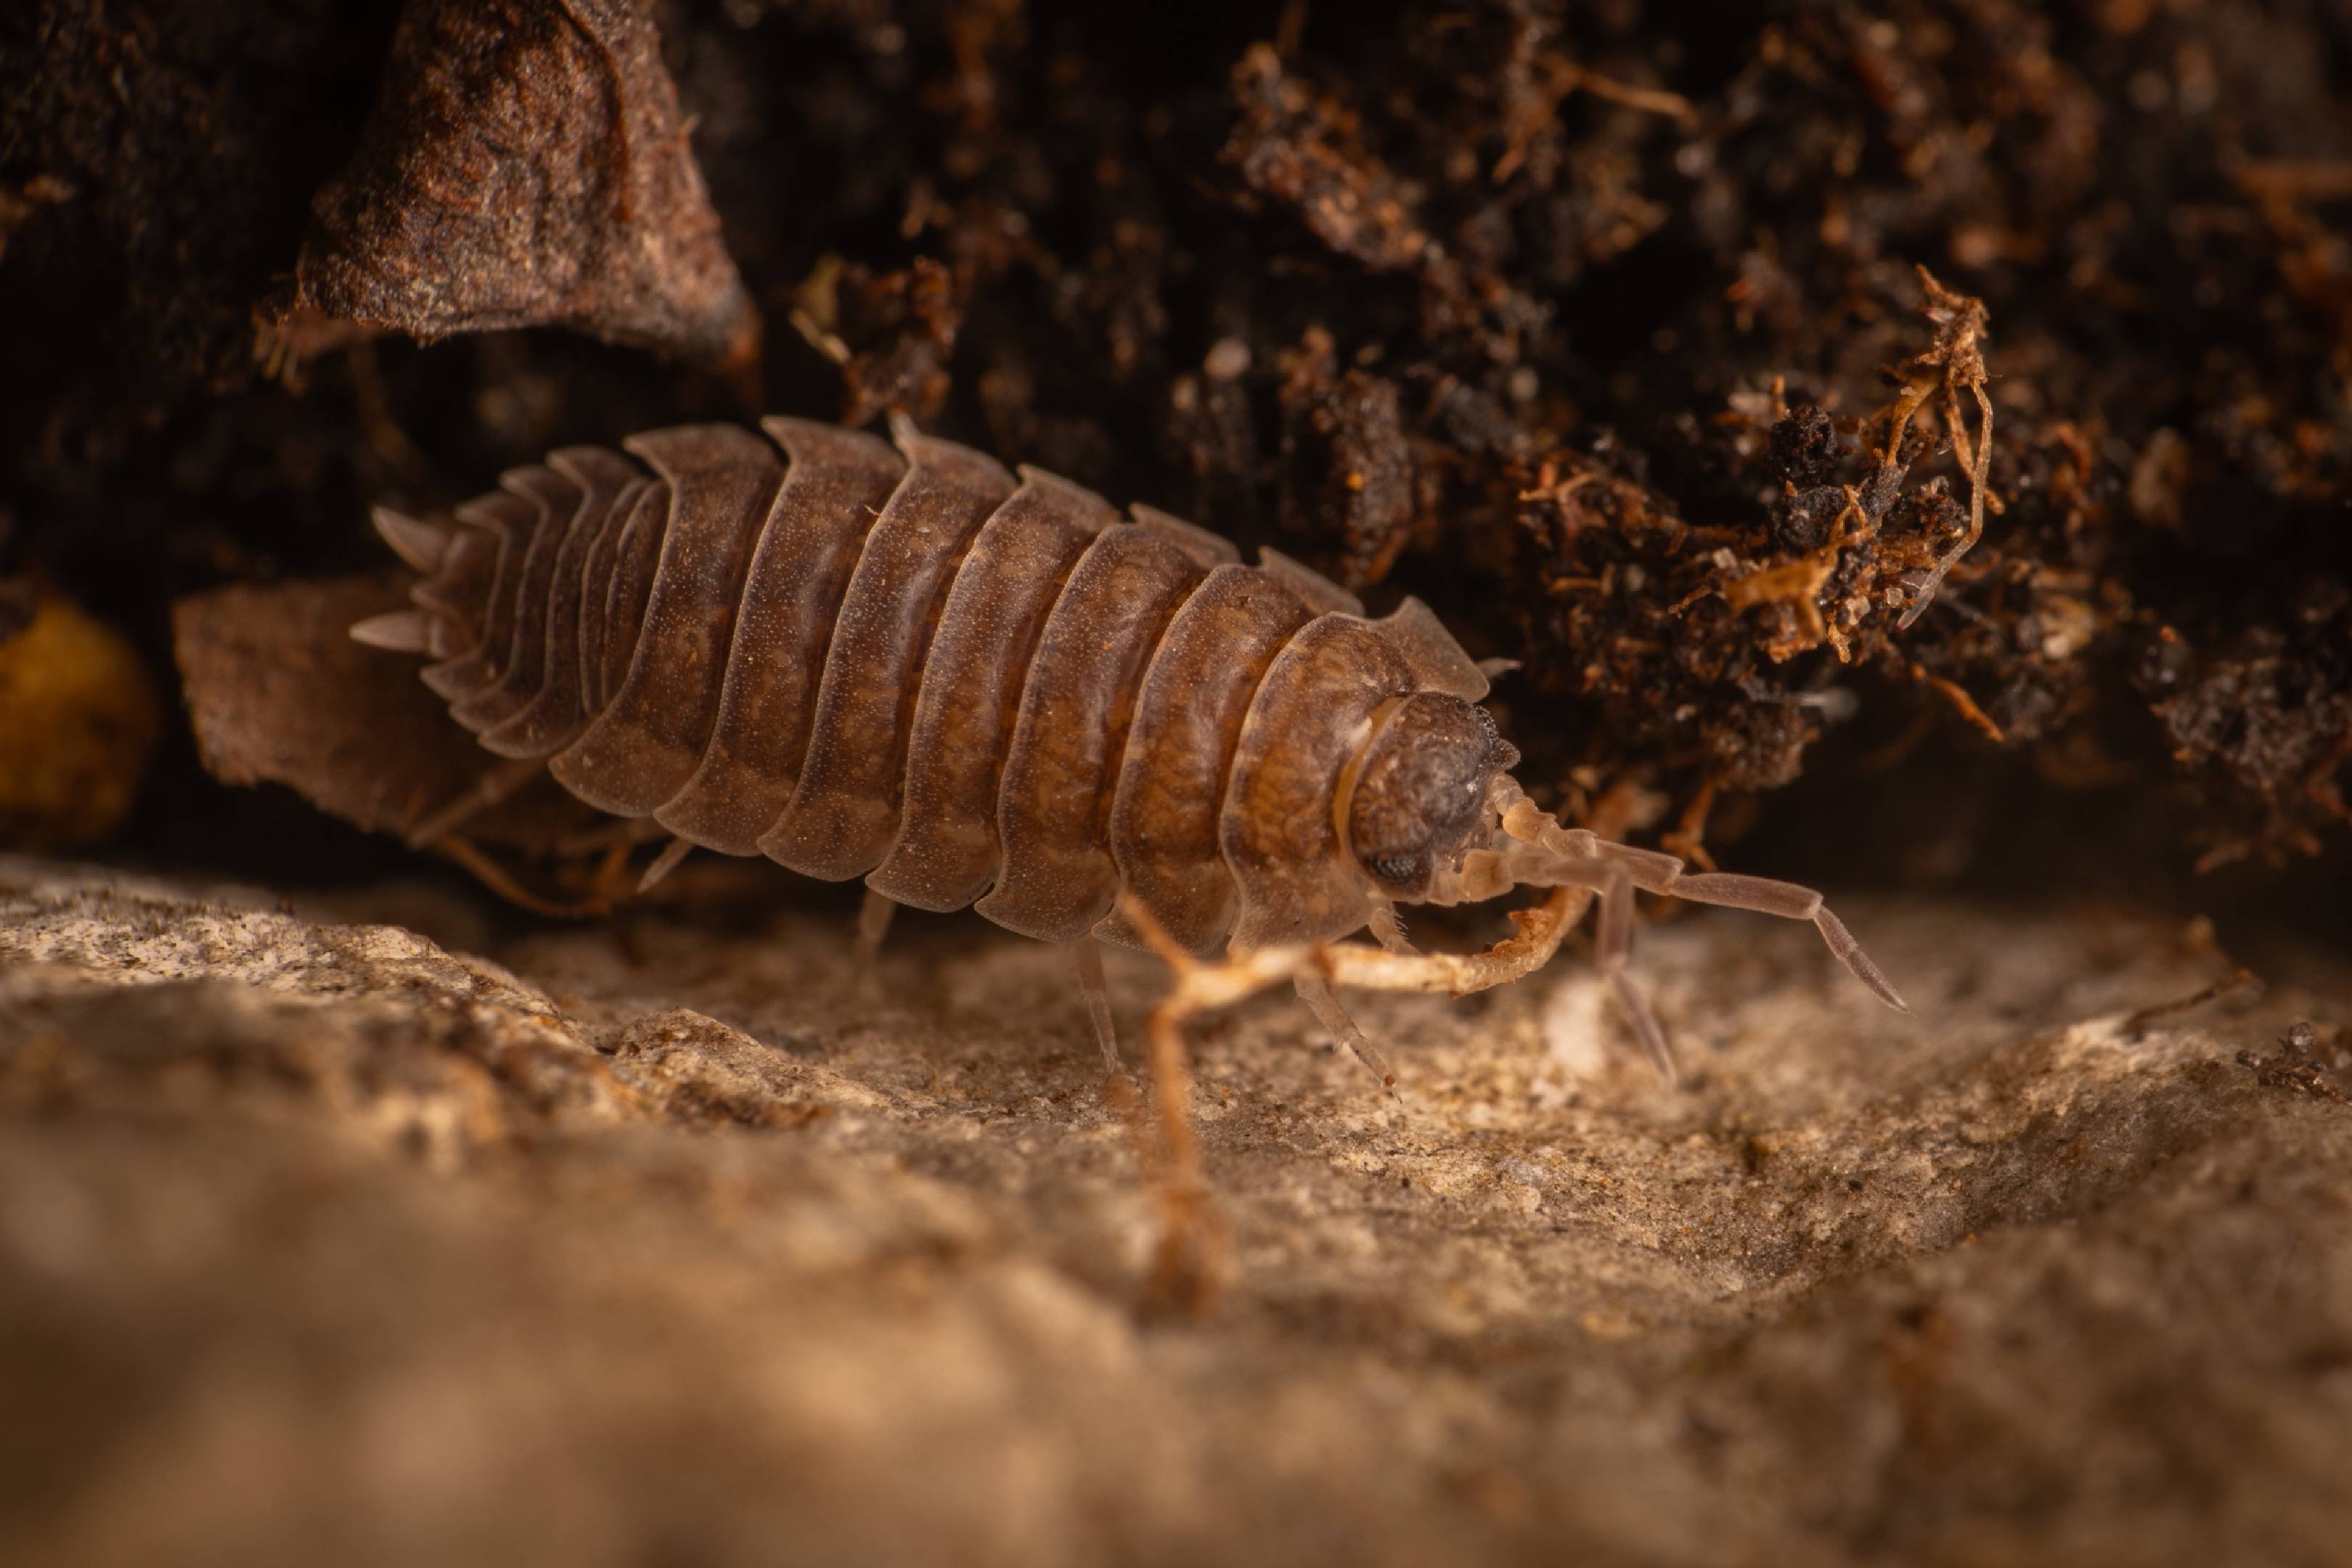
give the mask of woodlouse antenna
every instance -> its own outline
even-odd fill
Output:
[[[1632,941],[1633,889],[1813,923],[1832,954],[1885,1005],[1907,1014],[1906,1004],[1814,889],[1782,881],[1729,873],[1691,871],[1675,856],[1612,843],[1585,829],[1570,829],[1536,806],[1507,777],[1497,780],[1489,797],[1498,813],[1496,847],[1465,856],[1466,869],[1483,884],[1585,888],[1599,893],[1602,903],[1598,960],[1629,1020],[1669,1082],[1675,1077],[1670,1047],[1627,968]]]

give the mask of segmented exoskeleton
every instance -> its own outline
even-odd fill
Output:
[[[1172,954],[1307,948],[1370,926],[1394,963],[1376,973],[1295,963],[1286,972],[1337,1035],[1376,1062],[1329,993],[1328,980],[1457,991],[1506,975],[1412,953],[1393,916],[1396,903],[1484,900],[1520,885],[1591,889],[1601,897],[1601,963],[1660,1069],[1672,1070],[1664,1037],[1625,972],[1634,888],[1813,921],[1844,963],[1890,1005],[1902,1005],[1815,893],[1783,883],[1712,873],[1564,827],[1531,805],[1506,772],[1517,758],[1481,706],[1487,678],[1418,600],[1376,620],[1336,584],[1269,551],[1247,566],[1223,539],[1146,508],[1126,517],[1074,483],[901,428],[895,442],[816,423],[771,418],[761,436],[730,426],[692,426],[556,453],[436,523],[379,511],[383,535],[420,574],[410,609],[354,626],[359,640],[432,655],[423,678],[490,752],[549,772],[582,801],[730,855],[762,854],[815,878],[864,878],[880,898],[940,911],[968,906],[1015,932],[1058,942],[1152,941]],[[503,787],[493,783],[422,830],[429,837]],[[1087,973],[1107,1054],[1112,1051],[1096,963]]]

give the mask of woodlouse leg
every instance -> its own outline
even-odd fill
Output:
[[[1374,905],[1368,925],[1376,942],[1387,952],[1407,957],[1419,956],[1419,952],[1408,939],[1401,918],[1392,903],[1383,901]]]
[[[857,919],[856,946],[857,962],[863,973],[871,973],[898,908],[897,901],[869,888],[866,892]]]
[[[1114,1074],[1123,1071],[1108,992],[1099,942],[1090,935],[1065,945],[1074,959],[1080,990],[1108,1070]]]
[[[1596,961],[1664,1085],[1671,1088],[1679,1083],[1679,1070],[1670,1042],[1631,969],[1633,921],[1633,880],[1625,869],[1609,861],[1592,863],[1600,868],[1602,879]]]
[[[1520,880],[1542,885],[1582,887],[1601,893],[1596,954],[1601,972],[1664,1084],[1672,1088],[1680,1079],[1669,1039],[1631,970],[1634,880],[1627,865],[1610,858],[1558,856]]]
[[[637,883],[635,891],[640,894],[646,893],[666,878],[684,860],[695,847],[691,841],[679,837],[675,839],[648,866]]]
[[[542,915],[563,919],[575,919],[604,913],[612,908],[612,900],[601,890],[601,878],[592,884],[592,891],[583,898],[569,900],[550,899],[525,887],[509,870],[461,836],[452,834],[436,840],[433,848],[469,872],[488,888],[508,901]]]
[[[474,785],[451,803],[426,816],[408,832],[406,842],[411,848],[428,847],[478,815],[504,801],[545,770],[543,759],[522,759],[496,765],[478,777]]]
[[[590,880],[593,895],[609,907],[626,900],[632,889],[628,870],[636,838],[616,836],[604,847],[599,863]],[[639,823],[632,822],[626,826],[635,826]]]
[[[667,832],[652,817],[606,819],[590,827],[560,839],[554,847],[560,854],[570,856],[608,853],[618,848],[625,858],[630,850],[665,837]]]
[[[1181,1026],[1193,1013],[1245,996],[1280,975],[1233,974],[1235,964],[1201,965],[1169,939],[1146,911],[1138,928],[1176,966],[1178,982],[1152,1010],[1147,1025],[1149,1060],[1161,1155],[1154,1184],[1161,1212],[1161,1226],[1146,1290],[1147,1302],[1198,1315],[1213,1304],[1223,1283],[1227,1247],[1223,1224],[1211,1201],[1190,1111],[1190,1079]],[[1130,898],[1130,920],[1142,907]]]
[[[1396,1088],[1394,1075],[1386,1060],[1341,1006],[1328,982],[1321,974],[1304,971],[1294,977],[1294,988],[1337,1045],[1344,1044],[1366,1069],[1379,1081],[1392,1101],[1402,1103]]]

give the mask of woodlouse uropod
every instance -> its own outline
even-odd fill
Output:
[[[1093,939],[1155,944],[1179,966],[1178,1011],[1284,978],[1384,1080],[1386,1068],[1333,998],[1330,983],[1461,993],[1511,978],[1546,959],[1586,900],[1600,898],[1599,959],[1615,997],[1663,1073],[1673,1074],[1667,1040],[1626,969],[1635,889],[1813,921],[1837,956],[1884,1001],[1903,1005],[1815,892],[1786,883],[1707,871],[1563,826],[1528,802],[1507,773],[1517,757],[1482,706],[1486,677],[1418,600],[1376,621],[1338,584],[1270,551],[1248,567],[1225,540],[1146,507],[1124,519],[1090,490],[900,426],[893,444],[837,426],[776,417],[758,435],[735,426],[695,425],[555,453],[436,523],[379,510],[378,529],[421,576],[408,609],[354,626],[359,641],[432,656],[422,677],[489,751],[514,761],[416,833],[434,838],[542,766],[583,801],[676,835],[648,880],[696,844],[835,879],[865,876],[873,900],[977,911],[1016,932],[1075,945],[1105,1057],[1117,1067]],[[1558,888],[1549,919],[1485,955],[1419,954],[1403,939],[1395,905],[1486,900],[1517,886]],[[1172,1017],[1165,1007],[1154,1028],[1154,1071],[1181,1114]],[[1254,957],[1213,984],[1187,958],[1226,946]],[[1369,925],[1381,947],[1322,946]]]

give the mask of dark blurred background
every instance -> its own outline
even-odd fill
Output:
[[[580,5],[37,0],[0,16],[0,562],[18,599],[1,633],[62,601],[137,656],[94,664],[95,769],[136,776],[135,809],[119,822],[5,815],[18,843],[242,879],[323,886],[411,863],[394,841],[346,829],[285,790],[231,790],[206,779],[175,700],[171,606],[207,589],[383,571],[367,507],[447,505],[550,447],[763,409],[868,423],[885,412],[1308,559],[1383,605],[1420,593],[1483,655],[1520,660],[1496,703],[1546,799],[1744,868],[1826,882],[2110,899],[2342,931],[2352,741],[2352,11],[2336,4],[2119,0],[1136,6],[987,0]],[[1981,309],[1983,382],[1995,409],[1985,534],[1907,630],[1904,586],[1962,527],[1972,491],[1947,410],[1979,417],[1932,308],[1938,289]],[[1949,372],[1902,439],[1886,442],[1896,399]],[[161,693],[152,754],[124,681]],[[22,759],[70,748],[25,731],[0,737]],[[1795,568],[1801,593],[1752,592],[1772,568]]]

